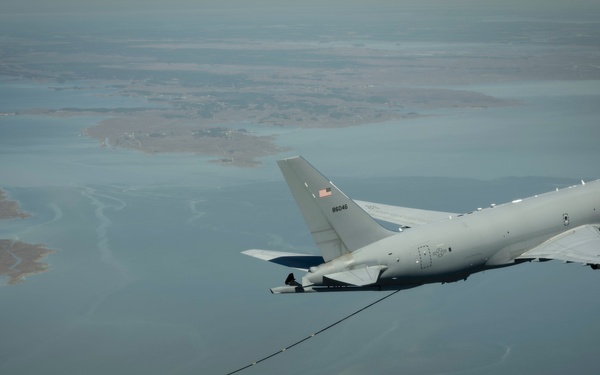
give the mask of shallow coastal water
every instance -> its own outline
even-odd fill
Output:
[[[314,245],[273,161],[285,155],[302,154],[352,197],[417,207],[460,212],[577,183],[580,178],[597,177],[597,101],[600,91],[595,84],[548,82],[539,84],[477,88],[485,92],[522,100],[522,105],[508,108],[441,111],[438,116],[338,130],[290,130],[279,134],[277,144],[293,148],[287,153],[263,158],[264,165],[251,169],[227,168],[207,163],[208,158],[189,154],[147,155],[125,150],[99,147],[96,142],[79,135],[100,118],[25,116],[0,117],[0,168],[3,186],[33,217],[0,223],[0,237],[39,243],[57,251],[48,258],[51,271],[29,277],[22,285],[0,287],[4,338],[0,343],[0,370],[4,373],[60,372],[111,373],[221,373],[230,371],[310,333],[380,297],[370,293],[317,296],[272,297],[267,289],[282,282],[288,270],[245,257],[239,252],[248,248],[266,248],[284,251],[315,252]],[[364,372],[367,368],[400,366],[408,372],[436,373],[441,362],[457,373],[499,373],[525,368],[533,359],[548,371],[558,365],[589,370],[595,366],[598,351],[596,316],[596,275],[588,268],[551,262],[527,265],[475,275],[464,283],[425,286],[406,292],[248,373],[282,372],[293,362],[296,373],[351,371]],[[77,92],[66,90],[64,100],[77,102]],[[40,97],[55,94],[39,83]]]

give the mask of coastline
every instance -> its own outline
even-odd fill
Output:
[[[33,244],[25,242],[4,239],[0,239],[0,276],[5,276],[9,278],[8,285],[13,285],[23,282],[27,276],[44,272],[49,269],[49,264],[41,261],[47,256],[55,252],[47,248],[41,244]]]
[[[0,277],[8,277],[8,285],[13,285],[24,281],[27,276],[48,271],[49,264],[41,261],[47,256],[55,252],[47,248],[42,244],[35,244],[7,239],[0,239]],[[0,219],[23,219],[31,216],[30,214],[21,210],[18,202],[12,201],[7,198],[6,192],[0,189]]]
[[[32,216],[25,212],[20,210],[20,207],[18,203],[13,201],[9,200],[6,192],[0,189],[0,219],[22,218],[26,218]]]

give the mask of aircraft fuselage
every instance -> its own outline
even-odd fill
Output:
[[[383,239],[311,269],[303,278],[303,285],[312,287],[340,285],[322,276],[351,269],[379,266],[382,270],[377,283],[368,288],[394,289],[398,286],[418,285],[437,282],[449,282],[465,279],[468,275],[487,269],[507,266],[519,263],[516,258],[554,236],[565,231],[585,224],[600,223],[600,180],[543,194],[484,209],[415,227]]]

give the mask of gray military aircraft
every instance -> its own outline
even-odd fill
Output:
[[[322,256],[252,249],[242,252],[247,255],[307,272],[298,283],[291,272],[282,287],[271,288],[272,294],[287,293],[406,289],[429,283],[463,281],[471,274],[485,270],[509,266],[528,261],[560,260],[564,262],[585,264],[596,270],[600,268],[600,180],[571,187],[462,214],[406,208],[361,201],[353,201],[300,156],[277,161],[279,166],[320,251]],[[385,229],[375,219],[386,221],[400,226],[398,232]]]

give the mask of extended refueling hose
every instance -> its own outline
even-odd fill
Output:
[[[284,352],[293,347],[298,345],[323,332],[348,319],[353,316],[367,309],[399,292],[401,290],[397,290],[393,292],[358,310],[349,315],[310,335],[280,350],[276,352],[240,368],[231,372],[227,373],[227,375],[234,374],[267,360],[275,356]]]

